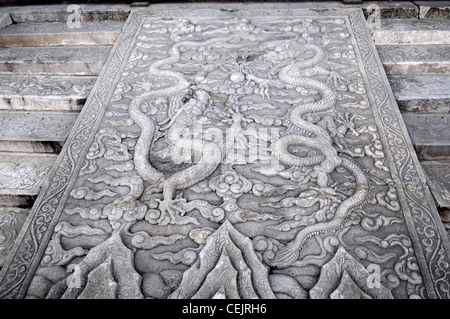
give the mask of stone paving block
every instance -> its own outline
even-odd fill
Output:
[[[0,75],[0,110],[17,110],[40,111],[80,111],[84,104],[89,93],[96,81],[96,77],[90,76],[57,76],[35,75]]]
[[[38,74],[61,75],[97,75],[99,74],[111,48],[110,46],[76,46],[72,47],[20,47],[0,48],[0,74]]]
[[[392,45],[381,45],[376,47],[384,67],[387,74],[392,75],[418,75],[441,74],[450,74],[450,45],[442,44],[444,45],[400,45],[396,46]]]
[[[419,158],[428,160],[437,159],[445,159],[450,157],[450,114],[428,114],[404,113],[402,115],[410,136]]]
[[[13,207],[5,207],[0,206],[0,269],[1,269],[10,251],[13,246],[14,242],[18,235],[29,213],[30,209],[24,209]]]
[[[6,28],[0,30],[0,46],[28,46],[32,47],[39,46],[78,46],[82,45],[91,46],[98,45],[102,46],[113,45],[124,22],[106,21],[101,22],[86,22],[80,23],[80,28],[70,28],[66,23],[56,22],[34,23],[26,23],[14,24]]]
[[[30,213],[28,227],[21,232],[0,274],[0,298],[241,298],[400,298],[448,298],[448,288],[440,282],[450,282],[450,241],[443,226],[406,129],[361,11],[350,8],[308,10],[291,3],[225,4],[164,4],[132,12],[106,63]],[[372,289],[368,284],[374,265],[380,277]]]
[[[434,113],[450,113],[450,75],[426,75],[412,76],[390,75],[388,78],[400,109],[403,112]]]
[[[373,29],[373,39],[377,45],[388,45],[411,44],[450,44],[450,21],[445,19],[380,19],[380,26]]]

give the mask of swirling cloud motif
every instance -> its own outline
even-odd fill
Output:
[[[225,173],[217,177],[211,179],[209,183],[209,187],[214,191],[215,191],[217,195],[221,197],[225,200],[232,198],[238,198],[243,194],[248,192],[252,189],[253,183],[249,180],[244,177],[233,170],[227,170]]]

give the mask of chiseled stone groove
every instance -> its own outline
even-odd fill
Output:
[[[67,23],[59,22],[29,23],[25,23],[13,24],[0,30],[0,46],[6,47],[17,46],[33,47],[34,46],[40,47],[47,46],[64,46],[99,45],[104,46],[109,45],[113,45],[123,25],[123,22],[109,21],[104,21],[100,22],[86,22],[80,23],[80,28],[70,28]]]
[[[390,83],[398,105],[402,112],[435,113],[450,113],[450,74],[448,75],[415,75],[411,76],[397,75],[390,75],[388,78]]]
[[[95,83],[97,77],[91,76],[55,76],[33,75],[0,75],[0,110],[16,110],[39,111],[80,111],[82,108],[90,91]]]
[[[450,114],[429,114],[407,113],[402,113],[404,121],[419,159],[425,160],[442,159],[446,159],[450,158]]]
[[[385,70],[388,75],[414,75],[446,74],[450,73],[450,45],[446,44],[442,44],[438,45],[435,44],[431,45],[380,45],[376,47]]]
[[[373,39],[377,45],[391,45],[414,44],[450,44],[450,23],[445,19],[380,19],[380,26],[373,29]]]
[[[4,48],[0,49],[0,74],[37,74],[60,75],[98,75],[101,69],[104,64],[111,49],[111,46],[75,46],[71,47],[18,47]]]

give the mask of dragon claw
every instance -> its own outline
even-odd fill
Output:
[[[161,214],[158,220],[158,224],[167,225],[165,224],[170,224],[175,222],[178,216],[184,216],[186,212],[185,209],[178,205],[176,204],[180,202],[186,203],[186,199],[182,198],[178,198],[180,199],[162,200],[157,200],[159,203],[159,209],[161,213]]]

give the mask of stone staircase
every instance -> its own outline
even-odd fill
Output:
[[[58,5],[42,6],[0,7],[0,67],[0,268],[10,246],[21,227],[65,141],[129,13],[134,8],[129,5],[81,5],[81,28],[68,28],[66,6]],[[428,181],[445,225],[450,223],[450,24],[448,8],[444,2],[416,2],[403,1],[398,5],[391,2],[376,2],[381,10],[381,25],[372,29],[373,37],[416,151],[428,177]],[[368,17],[369,2],[361,6]],[[343,6],[340,1],[329,1],[335,5]]]

